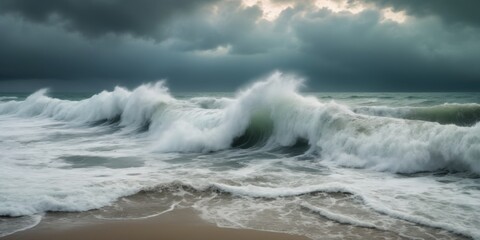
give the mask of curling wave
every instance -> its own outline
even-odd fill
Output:
[[[319,161],[349,167],[371,168],[375,170],[408,173],[444,169],[480,173],[480,125],[476,124],[479,110],[477,105],[462,107],[447,105],[425,109],[409,109],[402,115],[404,119],[396,118],[395,114],[402,111],[387,109],[383,115],[376,109],[373,113],[365,114],[373,109],[356,109],[334,102],[322,102],[314,97],[301,95],[298,90],[302,85],[302,81],[294,77],[275,73],[263,81],[258,82],[236,94],[235,98],[195,98],[188,100],[181,100],[173,98],[162,82],[143,85],[131,91],[117,86],[112,92],[104,91],[87,99],[79,101],[62,100],[48,97],[45,90],[40,90],[22,101],[0,102],[0,114],[12,114],[25,117],[44,117],[84,125],[101,122],[114,122],[122,127],[123,131],[145,130],[154,150],[162,152],[203,152],[216,151],[236,147],[261,147],[266,150],[294,146],[300,139],[309,145],[308,153],[317,153]],[[448,123],[456,120],[450,119],[452,108],[457,112],[461,110],[467,117],[461,119],[469,126],[441,125],[436,122]],[[433,122],[407,120],[424,118]]]

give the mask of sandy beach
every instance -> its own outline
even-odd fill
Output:
[[[24,240],[37,239],[41,240],[54,239],[67,239],[71,240],[96,239],[137,239],[141,240],[158,239],[172,239],[181,240],[194,239],[199,240],[230,239],[234,240],[253,239],[294,240],[305,240],[309,238],[294,235],[245,229],[237,229],[221,228],[214,225],[203,220],[191,209],[182,209],[169,212],[159,216],[140,220],[108,220],[97,223],[68,224],[58,226],[54,224],[40,224],[34,228],[12,234],[3,238],[5,240]]]

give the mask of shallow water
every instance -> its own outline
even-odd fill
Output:
[[[198,210],[203,218],[221,226],[279,231],[304,235],[314,239],[370,238],[405,239],[435,239],[480,238],[480,124],[480,97],[474,93],[303,93],[297,90],[301,83],[294,78],[274,75],[236,93],[170,93],[161,83],[144,85],[132,90],[118,88],[91,96],[87,94],[48,94],[42,90],[30,95],[15,93],[5,94],[0,100],[0,216],[0,236],[36,225],[47,212],[84,212],[93,209],[96,218],[139,218],[153,216],[174,207],[192,207]]]

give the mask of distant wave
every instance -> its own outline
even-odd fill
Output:
[[[0,96],[0,103],[1,101],[5,101],[14,100],[18,98],[14,96]]]
[[[480,104],[471,103],[467,104],[445,103],[445,104],[428,107],[396,107],[398,108],[383,106],[359,107],[354,109],[354,112],[364,114],[379,116],[383,116],[408,119],[413,120],[418,120],[436,122],[443,124],[453,124],[461,126],[470,126],[474,125],[480,121]]]
[[[24,117],[44,117],[86,126],[93,124],[116,124],[124,131],[130,131],[133,135],[139,131],[146,132],[156,151],[163,152],[204,152],[215,151],[236,147],[253,147],[270,149],[295,146],[299,141],[306,144],[309,152],[315,152],[322,161],[342,166],[405,173],[409,173],[442,169],[480,173],[480,127],[478,123],[480,109],[478,105],[467,105],[449,104],[425,108],[377,108],[373,107],[352,109],[348,106],[332,102],[322,102],[314,97],[301,95],[298,90],[303,82],[297,78],[276,73],[266,79],[238,92],[234,98],[214,98],[208,96],[186,100],[174,99],[162,82],[142,85],[131,91],[117,86],[113,91],[104,91],[87,99],[76,101],[64,100],[48,97],[46,89],[38,91],[22,101],[14,100],[0,103],[0,114],[11,114]],[[470,126],[443,125],[437,123],[456,123]],[[412,121],[407,119],[426,120],[424,121]]]

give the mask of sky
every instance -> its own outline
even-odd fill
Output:
[[[480,13],[480,1],[475,0],[286,0],[67,0],[0,0],[0,91],[31,91],[48,86],[55,91],[95,91],[112,88],[116,85],[134,87],[146,82],[165,80],[170,88],[177,91],[230,91],[278,70],[304,78],[310,91],[480,91]]]

